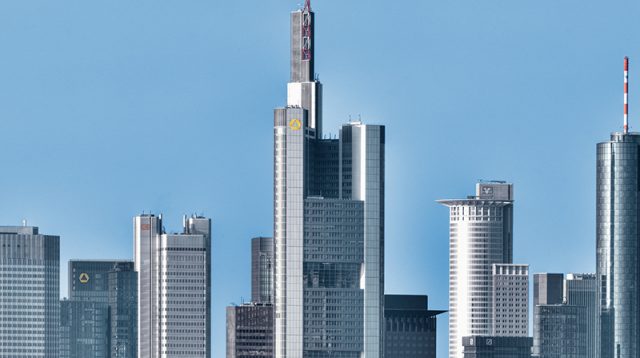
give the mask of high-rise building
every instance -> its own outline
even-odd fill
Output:
[[[38,227],[24,226],[0,226],[0,308],[0,357],[31,357],[58,358],[59,352],[60,289],[59,276],[60,237],[40,234]]]
[[[579,328],[585,330],[586,340],[586,358],[596,358],[596,341],[597,293],[597,282],[595,274],[570,274],[566,274],[565,285],[565,300],[568,305],[585,307],[579,311],[583,316],[578,321],[586,323]]]
[[[108,298],[109,309],[110,331],[110,348],[111,358],[137,358],[137,308],[138,304],[137,295],[138,295],[137,274],[134,270],[133,262],[121,262],[115,264],[112,269],[108,274],[109,300]]]
[[[544,358],[579,358],[586,356],[586,336],[580,332],[580,326],[585,324],[580,321],[583,316],[584,307],[574,306],[563,304],[545,304],[536,306],[534,312],[534,320],[533,357]]]
[[[273,358],[273,306],[268,303],[248,303],[240,306],[231,306],[227,307],[227,347],[226,358]]]
[[[528,337],[474,336],[468,336],[462,338],[462,350],[464,358],[530,358],[531,354],[532,338]]]
[[[385,295],[385,321],[386,325],[384,358],[436,358],[436,329],[437,325],[436,316],[447,311],[438,311],[428,310],[428,296],[418,295]]]
[[[274,278],[274,261],[273,238],[258,237],[251,240],[252,270],[252,302],[261,303],[273,303]]]
[[[122,318],[122,309],[126,306],[135,308],[137,304],[136,298],[137,292],[132,294],[131,290],[138,291],[135,279],[128,281],[129,287],[122,282],[118,282],[117,278],[129,275],[136,275],[133,261],[121,260],[70,260],[68,267],[68,290],[69,300],[62,301],[63,309],[61,320],[69,327],[64,327],[61,332],[70,331],[69,335],[61,336],[61,344],[69,347],[69,357],[106,357],[111,356],[115,345],[120,347],[118,354],[112,357],[131,357],[136,354],[135,350],[136,332],[130,328],[135,327],[137,320],[135,311],[127,313]],[[98,320],[92,323],[88,322],[91,318]],[[92,303],[84,305],[79,302]],[[112,280],[115,274],[116,281]],[[103,325],[108,328],[102,329]]]
[[[109,307],[107,303],[91,301],[92,300],[64,300],[60,302],[61,306],[60,326],[61,334],[60,346],[61,346],[59,358],[110,358],[109,345]]]
[[[304,8],[291,14],[291,81],[288,85],[287,107],[274,110],[274,165],[275,329],[275,357],[282,358],[322,357],[351,358],[377,358],[383,356],[384,322],[384,159],[385,127],[377,125],[365,125],[360,122],[343,125],[338,139],[324,139],[322,132],[321,85],[314,75],[314,15],[308,0]]]
[[[161,216],[143,214],[134,218],[134,246],[135,268],[138,275],[138,356],[147,358],[190,357],[210,357],[211,350],[210,341],[210,313],[211,291],[210,281],[211,265],[211,219],[195,216],[184,219],[182,234],[168,234],[164,232]]]
[[[543,273],[534,275],[534,319],[533,356],[543,358],[572,358],[585,357],[587,345],[586,324],[586,307],[566,304],[564,297],[564,274],[558,273]]]
[[[513,246],[513,185],[505,182],[481,182],[476,185],[476,195],[463,199],[449,199],[437,201],[450,208],[450,266],[449,289],[449,358],[462,358],[462,338],[466,336],[491,336],[493,332],[493,294],[493,264],[512,263]]]
[[[610,140],[597,145],[596,223],[597,237],[597,265],[598,297],[600,329],[597,335],[599,342],[601,358],[640,358],[640,274],[639,258],[640,246],[640,228],[638,218],[640,214],[640,203],[639,199],[640,185],[640,133],[630,133],[626,131],[612,133]]]
[[[492,268],[493,274],[493,283],[492,288],[493,304],[492,308],[493,320],[493,336],[514,336],[527,337],[529,325],[529,266],[518,264],[494,264]]]

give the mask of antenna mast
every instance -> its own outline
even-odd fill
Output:
[[[629,68],[629,58],[625,56],[624,61],[624,134],[628,134],[628,84],[629,78],[628,74]]]
[[[306,0],[305,2],[305,6],[304,10],[309,12],[311,11],[311,7],[310,0]]]

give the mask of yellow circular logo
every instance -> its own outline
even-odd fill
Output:
[[[81,273],[79,277],[79,279],[80,283],[85,284],[89,282],[89,275],[86,273]]]
[[[302,125],[301,126],[301,121],[298,119],[292,119],[289,123],[289,127],[293,130],[300,130]]]

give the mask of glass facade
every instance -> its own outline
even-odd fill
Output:
[[[261,303],[273,303],[274,278],[274,254],[273,239],[264,237],[252,238],[251,244],[252,266],[252,302]]]
[[[133,268],[133,263],[127,262],[122,262],[114,265],[113,269],[108,274],[109,296],[108,301],[110,309],[109,313],[110,325],[110,346],[111,358],[137,358],[137,306],[138,302],[137,298],[138,294],[137,289],[137,274]]]
[[[274,115],[274,235],[275,261],[275,357],[308,358],[332,357],[375,358],[383,356],[384,322],[383,317],[384,295],[384,127],[351,123],[341,128],[339,138],[325,139],[322,135],[321,84],[316,80],[313,71],[314,50],[313,37],[314,16],[308,7],[291,14],[291,81],[288,85],[287,107],[276,109]]]
[[[585,308],[578,306],[574,306],[563,304],[546,304],[535,306],[534,313],[534,323],[533,356],[541,358],[555,358],[557,357],[568,358],[586,357],[586,336],[581,328],[587,323],[583,321]]]
[[[597,282],[595,274],[567,274],[565,281],[565,298],[567,304],[585,308],[579,312],[584,316],[579,319],[585,323],[584,327],[580,327],[580,329],[584,328],[586,339],[586,358],[596,358],[596,328],[597,306]]]
[[[106,358],[110,357],[109,344],[109,307],[107,303],[77,300],[63,300],[61,303],[61,316],[60,320],[61,332],[65,332],[61,340],[61,353],[59,358]]]
[[[599,290],[599,321],[600,331],[598,335],[601,358],[640,358],[640,290],[638,258],[639,254],[639,220],[638,193],[640,189],[640,135],[636,133],[625,134],[621,133],[612,133],[610,141],[597,144],[596,234],[597,240],[597,278]]]
[[[59,339],[60,306],[59,293],[59,268],[60,240],[59,236],[41,235],[37,227],[4,227],[0,228],[0,357],[32,357],[57,358],[60,352]]]
[[[479,183],[476,187],[476,195],[466,199],[439,200],[440,203],[448,207],[450,212],[450,230],[449,323],[449,358],[462,358],[462,338],[466,336],[491,336],[493,332],[493,273],[492,264],[512,263],[513,221],[513,184],[497,183]]]
[[[531,353],[532,339],[529,337],[505,337],[483,336],[469,336],[462,339],[463,354],[464,358],[531,358]]]

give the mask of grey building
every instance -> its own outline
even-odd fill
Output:
[[[227,307],[227,358],[273,358],[273,331],[274,325],[273,306],[268,303],[249,303],[239,306],[233,306]]]
[[[586,356],[586,337],[580,333],[580,326],[585,324],[580,321],[583,316],[583,307],[560,304],[550,304],[546,305],[538,305],[534,311],[534,333],[533,356],[541,358],[577,358]]]
[[[436,358],[436,339],[437,315],[447,311],[438,311],[428,310],[428,296],[418,295],[385,295],[385,352],[384,357],[389,358]]]
[[[108,297],[109,311],[110,333],[110,358],[137,358],[137,307],[138,303],[137,296],[137,273],[134,271],[133,262],[120,262],[115,264],[108,274],[109,299]]]
[[[38,227],[24,226],[0,226],[0,357],[34,357],[57,358],[59,354],[59,332],[60,308],[59,273],[60,240],[58,236],[40,234]]]
[[[492,310],[493,318],[493,336],[514,336],[527,337],[529,328],[529,266],[520,264],[495,264],[492,266],[493,276],[492,292],[493,300]]]
[[[325,357],[348,358],[377,358],[383,356],[384,324],[384,157],[385,130],[383,126],[352,123],[342,126],[338,139],[324,139],[322,130],[321,85],[314,77],[314,16],[308,1],[304,8],[291,14],[291,81],[288,85],[287,107],[274,110],[274,221],[275,277],[275,356],[280,358]]]
[[[96,302],[83,300],[63,300],[61,303],[61,314],[60,318],[61,336],[60,346],[61,346],[59,358],[106,358],[110,357],[109,344],[109,307],[107,303]]]
[[[584,326],[586,337],[586,358],[596,358],[596,341],[597,293],[597,282],[595,274],[567,274],[565,281],[565,300],[568,305],[583,307],[579,312],[584,316],[579,319],[586,324]]]
[[[544,273],[534,275],[534,321],[533,356],[543,358],[572,358],[585,357],[587,352],[586,318],[586,310],[585,306],[568,305],[564,300],[564,274],[554,274]]]
[[[532,337],[506,337],[484,336],[469,336],[462,339],[462,352],[464,358],[531,358]]]
[[[564,274],[560,273],[539,273],[534,275],[534,296],[533,300],[534,306],[550,304],[562,304],[564,301]]]
[[[599,318],[600,330],[598,334],[601,358],[640,358],[640,280],[639,253],[640,231],[638,218],[640,214],[638,196],[640,189],[640,133],[615,132],[611,134],[610,140],[597,144],[596,218],[597,256],[597,267]]]
[[[109,300],[109,272],[113,270],[116,265],[133,269],[133,262],[120,260],[70,260],[68,266],[68,294],[69,300],[78,300],[104,303],[108,304]]]
[[[453,199],[439,200],[438,202],[448,207],[450,212],[450,257],[449,298],[449,358],[462,358],[462,338],[466,336],[492,336],[493,332],[493,292],[493,264],[512,264],[513,247],[513,185],[505,182],[481,182],[476,185],[476,194],[465,199]]]
[[[138,275],[138,355],[145,358],[192,357],[210,357],[211,353],[210,339],[211,267],[211,219],[195,216],[183,219],[183,233],[168,234],[164,231],[161,216],[143,214],[134,218],[134,245],[135,269]]]
[[[258,237],[252,239],[251,244],[252,270],[252,302],[269,303],[273,303],[274,277],[274,261],[273,238]]]

